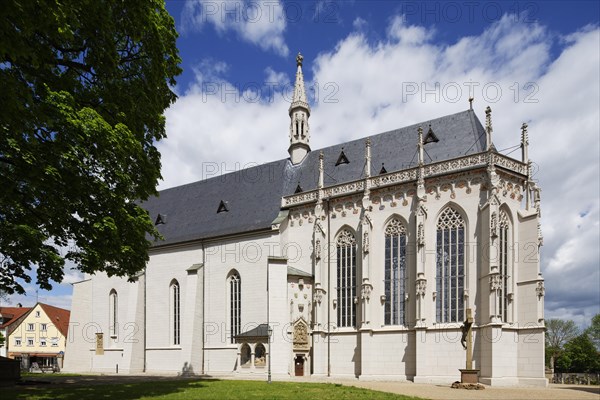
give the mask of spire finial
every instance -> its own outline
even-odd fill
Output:
[[[371,139],[370,137],[366,139],[365,144],[365,175],[368,177],[372,176],[371,175]]]
[[[322,189],[324,182],[324,153],[322,149],[319,154],[319,174],[318,187]]]
[[[419,161],[419,165],[422,165],[424,161],[423,146],[423,128],[420,126],[419,125],[418,132],[418,143]]]
[[[492,128],[492,124],[491,113],[492,111],[490,106],[487,106],[485,110],[486,118],[486,137],[487,141],[486,145],[488,150],[492,149],[491,148],[492,143],[491,136],[493,130]]]
[[[424,154],[423,133],[423,129],[420,125],[418,128],[418,145],[417,143],[418,151],[418,158],[419,156],[418,164],[419,168],[417,174],[417,196],[420,201],[425,198],[424,168]]]
[[[521,137],[522,158],[522,162],[527,164],[529,162],[528,157],[528,146],[529,142],[528,139],[528,133],[527,129],[528,127],[527,123],[524,122],[521,127],[522,132]]]
[[[473,110],[473,106],[472,108],[473,104],[474,98],[473,96],[470,96],[468,100],[469,102],[469,109],[472,110]]]
[[[306,155],[310,150],[310,132],[308,120],[310,115],[310,109],[305,90],[302,68],[303,57],[299,52],[296,58],[297,66],[296,77],[292,101],[288,110],[290,118],[290,126],[289,130],[290,144],[288,151],[290,154],[292,163],[295,165],[302,161]]]
[[[528,145],[528,134],[527,127],[528,129],[528,124],[524,122],[521,127],[522,133],[522,141],[523,143],[527,142]]]

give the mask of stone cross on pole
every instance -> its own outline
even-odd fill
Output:
[[[472,347],[473,343],[472,342],[472,329],[471,329],[473,322],[472,312],[471,308],[466,308],[466,319],[464,323],[466,332],[466,364],[465,369],[472,369],[473,348]]]
[[[471,308],[466,308],[466,318],[461,328],[462,330],[461,344],[466,351],[466,364],[465,369],[461,369],[461,383],[466,384],[477,384],[478,380],[478,374],[479,370],[472,368],[473,360],[473,347],[472,326],[474,321]]]

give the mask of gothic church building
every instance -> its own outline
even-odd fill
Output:
[[[146,270],[129,280],[97,274],[74,284],[71,325],[63,369],[71,371],[229,375],[342,377],[448,383],[460,379],[459,369],[465,368],[465,351],[461,343],[461,329],[468,308],[473,316],[473,367],[479,370],[479,382],[492,385],[544,385],[544,281],[540,272],[540,190],[531,177],[526,124],[521,127],[521,160],[500,154],[493,145],[491,109],[485,110],[485,127],[471,109],[319,150],[311,150],[310,112],[303,81],[302,58],[299,54],[292,105],[289,109],[289,158],[170,189],[143,204],[165,240],[154,243]]]

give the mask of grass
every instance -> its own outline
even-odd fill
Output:
[[[362,399],[385,400],[419,400],[417,398],[375,391],[337,384],[317,383],[273,382],[269,384],[263,381],[245,381],[200,379],[188,380],[162,380],[139,382],[120,383],[113,379],[111,381],[73,384],[67,383],[58,383],[53,379],[49,379],[43,384],[5,388],[1,389],[2,399],[53,399],[74,400],[97,399],[118,399],[122,400],[135,399],[292,399],[297,400],[300,396],[309,399],[342,399],[347,400]],[[43,381],[38,373],[36,382]]]
[[[46,378],[53,379],[60,379],[66,377],[81,377],[81,374],[69,373],[53,373],[51,372],[41,373],[21,372],[21,376],[22,380],[30,380],[30,378],[34,378],[34,380],[45,380]]]

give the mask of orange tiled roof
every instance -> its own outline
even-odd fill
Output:
[[[42,308],[52,322],[61,333],[66,337],[68,333],[68,328],[70,316],[70,311],[68,310],[52,306],[47,304],[39,303]]]
[[[5,328],[18,320],[22,316],[28,312],[33,308],[27,307],[0,307],[0,314],[2,314],[3,318],[10,317],[8,321],[2,324],[0,324],[0,328]]]

